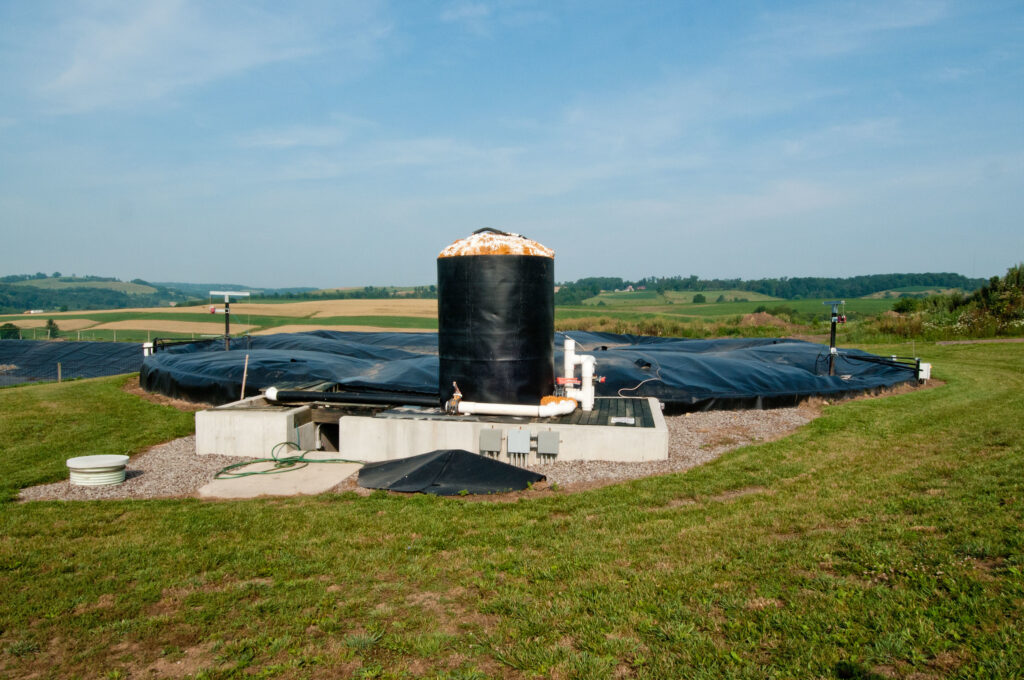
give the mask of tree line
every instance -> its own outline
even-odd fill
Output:
[[[702,279],[696,276],[648,277],[633,281],[615,277],[589,277],[561,284],[555,296],[555,304],[568,305],[579,304],[605,290],[622,290],[631,286],[635,289],[643,288],[661,293],[668,291],[697,291],[740,290],[786,299],[851,298],[860,297],[881,291],[913,286],[924,286],[932,288],[956,288],[966,291],[974,291],[987,283],[984,278],[970,278],[954,273],[924,273],[916,274],[894,273],[837,278],[817,277],[789,277],[748,280],[740,279]]]

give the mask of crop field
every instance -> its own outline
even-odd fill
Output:
[[[0,323],[5,323],[12,322],[20,328],[25,329],[42,328],[46,327],[47,319],[52,318],[50,315],[35,315],[30,317],[24,316],[15,319],[9,320],[5,318],[0,319]],[[72,319],[62,320],[59,325],[62,330],[79,330],[93,326],[100,322],[93,319],[87,318],[70,318]]]
[[[45,279],[32,279],[15,282],[11,285],[33,287],[52,290],[85,289],[99,289],[110,290],[132,294],[148,294],[155,293],[157,289],[150,286],[128,282],[114,281],[89,281],[85,280],[73,281],[63,281],[57,278],[47,278]]]
[[[642,305],[654,305],[687,304],[692,303],[695,295],[702,294],[710,302],[716,301],[719,297],[723,297],[725,302],[732,302],[742,300],[756,302],[777,301],[781,299],[759,293],[747,291],[731,290],[699,291],[667,291],[662,294],[652,290],[636,291],[604,292],[596,296],[584,300],[582,305],[627,305],[631,306]]]
[[[363,325],[327,325],[319,324],[298,324],[278,326],[254,332],[253,335],[266,335],[276,333],[291,333],[304,332],[313,330],[372,332],[423,332],[430,329],[415,327],[398,327]]]
[[[933,295],[946,294],[957,291],[959,289],[939,288],[924,286],[908,286],[875,292],[864,297],[873,299],[898,297],[902,294],[925,295]]]
[[[581,305],[556,307],[556,328],[563,330],[579,329],[687,337],[733,336],[737,335],[776,336],[790,333],[818,335],[826,331],[830,308],[820,300],[779,300],[740,291],[705,291],[706,303],[692,303],[693,292],[669,292],[662,296],[651,290],[602,294],[602,304],[590,304],[596,297]],[[359,300],[324,300],[272,303],[236,303],[232,305],[232,328],[234,333],[255,333],[296,332],[319,329],[338,330],[389,330],[399,332],[437,330],[437,300],[421,299]],[[0,317],[0,324],[9,322],[27,330],[22,336],[38,335],[47,319],[54,318],[64,337],[86,340],[146,341],[155,338],[194,338],[222,332],[223,317],[210,315],[208,305],[185,307],[170,307],[55,313],[35,316],[11,315]],[[841,343],[845,341],[855,323],[891,309],[892,299],[849,299],[844,310],[852,324],[839,327]],[[785,323],[762,315],[749,317],[760,308],[788,317]],[[720,297],[733,298],[746,297],[747,302],[714,302]],[[787,320],[794,315],[799,316],[797,326]],[[750,321],[765,321],[761,327]]]
[[[224,322],[204,322],[173,320],[140,319],[105,322],[92,327],[93,330],[147,330],[157,332],[210,334],[223,333],[224,329]],[[257,327],[248,324],[232,323],[232,333],[243,333]]]
[[[1024,441],[1018,425],[1024,412],[1024,343],[918,347],[943,384],[933,389],[824,406],[823,415],[785,439],[739,448],[698,469],[570,494],[558,490],[485,502],[379,492],[233,502],[160,501],[14,502],[18,488],[63,478],[66,456],[133,452],[192,431],[192,414],[150,403],[122,390],[123,377],[0,389],[0,584],[0,677],[525,678],[1014,678],[1024,666]],[[865,349],[884,355],[899,349],[879,344]]]

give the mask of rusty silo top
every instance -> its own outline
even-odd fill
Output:
[[[537,242],[519,235],[486,228],[477,231],[465,238],[455,242],[443,250],[437,257],[441,258],[480,255],[509,255],[534,256],[554,258],[554,251]]]

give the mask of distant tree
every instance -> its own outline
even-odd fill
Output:
[[[693,296],[693,303],[706,303],[707,299],[702,293],[698,293]]]
[[[722,295],[721,293],[716,300],[717,303],[722,303],[726,302],[726,298],[723,293]]]
[[[916,311],[919,307],[919,301],[912,297],[902,297],[895,301],[892,308],[896,313],[908,313]]]
[[[59,337],[59,327],[53,319],[48,319],[45,328],[47,332],[47,337],[51,339],[55,339]]]
[[[12,323],[4,323],[0,328],[0,339],[20,339],[20,329]]]
[[[67,312],[68,310],[68,306],[66,305],[61,305],[59,311],[63,312]]]
[[[54,271],[51,277],[57,279],[61,278],[62,274],[58,271]]]

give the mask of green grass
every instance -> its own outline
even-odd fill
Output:
[[[75,456],[101,454],[127,454],[169,439],[186,435],[195,429],[192,414],[149,403],[123,391],[121,387],[130,380],[138,381],[138,374],[5,389],[0,394],[0,481],[0,498],[9,500],[21,487],[60,480],[67,477],[66,459]]]
[[[151,294],[157,292],[157,289],[151,286],[128,282],[112,281],[93,281],[83,280],[65,281],[53,277],[42,279],[32,279],[15,282],[11,285],[34,287],[53,290],[70,289],[98,289],[111,290],[131,294]]]
[[[784,440],[739,449],[688,473],[641,480],[593,491],[499,504],[380,493],[210,504],[191,500],[0,505],[0,677],[119,677],[169,674],[179,660],[198,677],[429,677],[728,678],[1020,677],[1024,661],[1024,493],[1021,418],[1024,407],[1024,347],[1015,344],[919,348],[946,386],[826,407],[825,415]],[[131,401],[111,378],[60,385],[30,386],[0,392],[5,489],[58,478],[64,453],[128,451],[187,429],[180,414]]]

